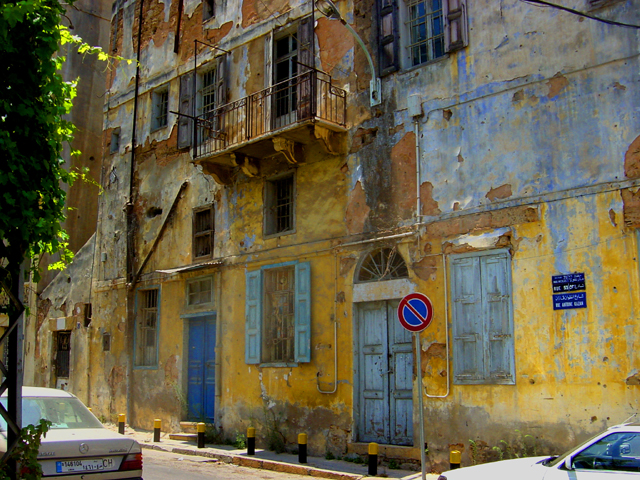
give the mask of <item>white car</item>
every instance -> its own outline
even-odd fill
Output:
[[[42,417],[52,422],[50,429],[42,440],[38,458],[43,470],[43,478],[99,480],[142,480],[143,461],[140,445],[133,439],[108,430],[84,405],[76,396],[62,390],[34,387],[23,387],[22,392],[23,425],[37,424]],[[0,457],[6,450],[6,422],[0,416]],[[6,391],[0,399],[4,407],[7,407]]]
[[[532,457],[501,461],[447,471],[441,474],[438,480],[479,480],[483,479],[510,480],[622,480],[622,478],[633,478],[640,479],[640,423],[614,426],[590,439],[559,457]]]

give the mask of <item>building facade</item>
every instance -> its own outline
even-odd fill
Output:
[[[381,90],[376,92],[367,55],[343,22],[324,16],[312,1],[115,1],[111,27],[113,51],[138,63],[120,62],[109,74],[105,107],[103,186],[95,246],[88,246],[86,260],[69,269],[70,283],[56,282],[54,298],[70,300],[69,288],[91,294],[90,320],[80,311],[56,319],[40,311],[34,383],[51,383],[53,338],[68,334],[71,342],[69,387],[106,420],[127,412],[130,424],[148,429],[157,417],[173,432],[186,420],[205,420],[228,438],[256,426],[259,442],[272,450],[294,446],[298,432],[308,432],[310,454],[365,453],[367,442],[376,441],[387,458],[420,458],[418,406],[422,395],[429,464],[436,470],[447,463],[450,446],[464,449],[464,462],[498,456],[492,446],[531,451],[560,450],[636,412],[640,379],[635,341],[638,336],[640,143],[638,1],[559,0],[551,6],[516,0],[348,0],[337,2],[338,12],[371,53]],[[418,336],[403,328],[397,318],[400,301],[413,292],[426,293],[433,305],[433,322]]]

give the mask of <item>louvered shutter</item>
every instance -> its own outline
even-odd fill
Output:
[[[398,14],[397,0],[378,0],[379,24],[379,67],[381,76],[391,73],[399,69],[399,39],[397,22]]]
[[[310,302],[311,298],[310,281],[310,264],[306,262],[297,264],[295,268],[295,361],[301,363],[311,361],[311,344],[310,340],[311,334],[311,323]]]
[[[245,362],[248,364],[259,364],[261,360],[262,300],[262,271],[258,270],[246,273],[246,283],[245,328]]]
[[[298,120],[303,119],[310,118],[314,112],[312,103],[313,101],[313,93],[314,72],[309,68],[314,68],[313,39],[314,28],[312,15],[304,18],[299,22],[297,34],[298,47],[298,69],[299,81],[297,89],[298,91]]]
[[[224,106],[227,102],[228,82],[227,74],[228,64],[228,55],[224,54],[217,58],[216,63],[216,80],[215,78],[216,86],[216,107]]]
[[[497,254],[480,257],[483,290],[486,344],[485,351],[485,375],[491,383],[514,384],[514,367],[513,328],[511,309],[511,289],[509,253],[504,251]]]
[[[453,314],[452,320],[453,332],[453,360],[454,382],[458,384],[466,384],[483,383],[484,372],[483,359],[483,343],[481,283],[478,257],[464,257],[451,259],[452,277],[451,282],[452,286]]]
[[[192,116],[194,115],[193,107],[194,103],[193,80],[194,76],[193,72],[180,76],[179,107],[179,112],[182,114]],[[185,148],[192,145],[193,135],[193,120],[187,116],[179,115],[178,120],[178,148]]]
[[[224,130],[224,109],[222,108],[227,102],[228,82],[227,75],[228,65],[227,65],[229,55],[225,54],[217,57],[215,64],[215,76],[214,80],[215,96],[215,104],[210,117],[213,138],[217,139],[221,139],[221,134]]]
[[[445,47],[447,52],[452,52],[464,48],[468,43],[467,34],[468,30],[466,8],[466,0],[443,0],[443,10],[445,26],[444,32],[445,34]]]

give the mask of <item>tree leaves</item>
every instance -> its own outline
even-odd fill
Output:
[[[61,39],[60,16],[65,12],[58,0],[3,0],[0,4],[0,104],[3,108],[0,118],[0,237],[3,245],[0,264],[10,270],[16,272],[25,256],[32,257],[66,248],[61,223],[64,219],[64,203],[66,195],[62,183],[71,183],[78,174],[64,170],[62,157],[63,145],[71,140],[74,127],[63,117],[70,111],[75,93],[75,83],[64,81],[60,73],[60,68],[64,59],[56,55]]]

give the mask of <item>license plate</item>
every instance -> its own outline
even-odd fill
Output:
[[[114,469],[114,460],[111,458],[98,458],[94,459],[73,460],[63,461],[56,461],[56,472],[60,473],[85,472],[90,471],[101,471]]]

